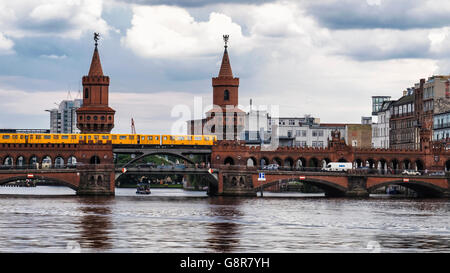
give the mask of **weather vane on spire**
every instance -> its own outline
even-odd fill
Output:
[[[95,46],[96,48],[98,46],[98,42],[100,35],[99,33],[94,32],[94,36]]]
[[[225,43],[225,48],[227,48],[227,44],[229,39],[229,35],[227,34],[225,35],[223,35],[223,39]]]

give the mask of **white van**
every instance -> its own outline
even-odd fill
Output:
[[[331,162],[327,164],[326,167],[322,168],[322,171],[347,171],[352,169],[353,167],[352,163],[350,162]]]

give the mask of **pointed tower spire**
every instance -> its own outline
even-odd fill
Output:
[[[114,125],[114,118],[115,110],[109,107],[108,103],[109,99],[109,86],[110,80],[108,76],[103,75],[103,73],[97,46],[98,46],[99,33],[94,33],[95,47],[88,76],[82,76],[83,94],[83,105],[77,109],[77,127],[82,134],[91,133],[110,133]]]
[[[93,55],[89,72],[88,76],[103,76],[103,73],[100,59],[97,46],[98,46],[99,35],[98,33],[94,33],[95,49]]]
[[[227,44],[229,37],[229,35],[223,35],[223,37],[225,44],[225,48],[221,66],[218,77],[229,77],[233,78],[233,76],[230,62],[227,50]]]

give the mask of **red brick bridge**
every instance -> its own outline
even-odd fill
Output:
[[[338,133],[332,137],[327,148],[275,147],[247,146],[244,142],[236,141],[222,141],[212,147],[211,162],[212,167],[218,170],[218,178],[217,195],[254,195],[259,186],[268,187],[281,183],[294,180],[311,184],[323,189],[328,196],[366,196],[379,187],[395,184],[404,186],[413,189],[421,196],[449,196],[450,154],[450,143],[423,141],[421,149],[415,150],[369,149],[361,149],[348,146]],[[353,162],[354,170],[347,174],[320,172],[321,168],[328,162]],[[405,169],[413,169],[425,174],[420,176],[404,176],[400,173]],[[275,171],[263,170],[257,171],[263,167],[271,163],[279,164],[280,170]],[[258,182],[259,172],[264,172],[266,176],[264,182]],[[427,175],[437,171],[444,172],[448,175],[433,176]],[[359,171],[360,166],[366,168]]]
[[[1,163],[0,174],[0,185],[19,180],[24,180],[28,178],[44,180],[53,183],[66,186],[76,190],[78,195],[114,195],[114,171],[112,146],[110,143],[100,144],[0,144],[0,159]]]
[[[419,176],[397,175],[384,175],[370,174],[362,172],[339,173],[333,172],[313,172],[291,171],[263,170],[258,170],[255,168],[241,168],[229,166],[218,171],[218,180],[217,195],[244,196],[256,196],[257,191],[291,181],[297,181],[316,186],[324,191],[326,196],[335,197],[363,197],[367,196],[378,188],[390,185],[400,185],[412,189],[421,197],[450,197],[450,177],[446,176]],[[264,181],[259,181],[260,173],[264,173]]]

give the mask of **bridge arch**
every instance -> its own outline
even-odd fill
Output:
[[[21,155],[16,158],[16,164],[14,165],[18,166],[22,166],[26,165],[26,160],[24,156]]]
[[[286,157],[284,160],[284,162],[283,167],[288,168],[293,168],[294,166],[294,160],[290,157]]]
[[[196,163],[192,161],[192,160],[185,156],[177,153],[164,152],[154,151],[153,152],[149,152],[141,154],[137,156],[133,159],[131,160],[127,163],[122,166],[123,167],[127,167],[136,162],[148,156],[155,155],[168,155],[172,156],[177,157],[186,161],[193,165]]]
[[[271,162],[274,164],[278,164],[279,166],[283,166],[282,161],[279,157],[273,157]]]
[[[308,167],[315,168],[319,168],[319,160],[315,157],[311,157],[313,158],[310,158],[308,163]]]
[[[100,158],[96,155],[95,155],[91,157],[90,160],[90,164],[97,165],[95,164],[100,164]]]
[[[12,156],[8,155],[4,158],[3,163],[3,165],[6,166],[13,166],[14,164],[14,160]]]
[[[299,182],[315,186],[323,190],[324,191],[326,196],[329,197],[341,197],[345,196],[347,189],[344,187],[340,185],[325,180],[308,178],[305,180],[301,180],[297,178],[290,178],[288,179],[283,179],[277,180],[263,184],[263,188],[267,188],[278,184],[279,183],[295,182]],[[260,190],[260,186],[258,189],[258,187],[254,189],[256,191]]]
[[[295,164],[297,169],[300,169],[307,166],[307,160],[305,158],[301,157],[297,159]]]
[[[38,163],[39,161],[38,157],[36,155],[32,155],[29,160],[29,165],[32,166]]]
[[[224,161],[224,165],[234,165],[234,159],[231,157],[226,157]]]
[[[61,156],[57,156],[55,159],[54,165],[57,169],[58,168],[64,167],[64,158]]]
[[[78,186],[74,184],[64,180],[50,177],[46,177],[45,175],[34,175],[34,179],[40,179],[52,183],[56,185],[65,186],[70,188],[76,191],[78,188]],[[13,176],[6,178],[0,180],[0,185],[2,185],[19,180],[25,180],[29,178],[25,175],[20,175],[16,176]]]
[[[257,165],[257,161],[255,157],[249,157],[246,162],[246,165],[249,167],[256,167]]]
[[[376,160],[372,159],[374,158],[370,158],[366,160],[366,166],[370,168],[371,169],[376,168]]]
[[[399,164],[400,164],[398,160],[394,158],[394,159],[391,160],[390,164],[392,169],[395,171],[399,169]]]
[[[77,158],[73,155],[71,156],[69,156],[67,160],[67,165],[70,166],[75,166],[77,163]]]
[[[355,158],[354,164],[357,168],[359,167],[363,167],[363,160],[359,158],[357,158],[356,160]]]
[[[411,169],[411,161],[409,159],[406,159],[402,160],[402,169]]]
[[[415,167],[417,171],[423,171],[425,169],[425,165],[421,159],[416,159],[415,162]]]
[[[261,167],[268,165],[269,165],[269,159],[266,157],[262,157],[259,161]]]
[[[441,188],[433,184],[418,180],[410,179],[409,182],[403,182],[403,180],[394,180],[381,183],[372,186],[367,188],[368,193],[372,193],[378,188],[392,185],[396,185],[405,187],[415,191],[419,197],[442,197],[446,189]]]

